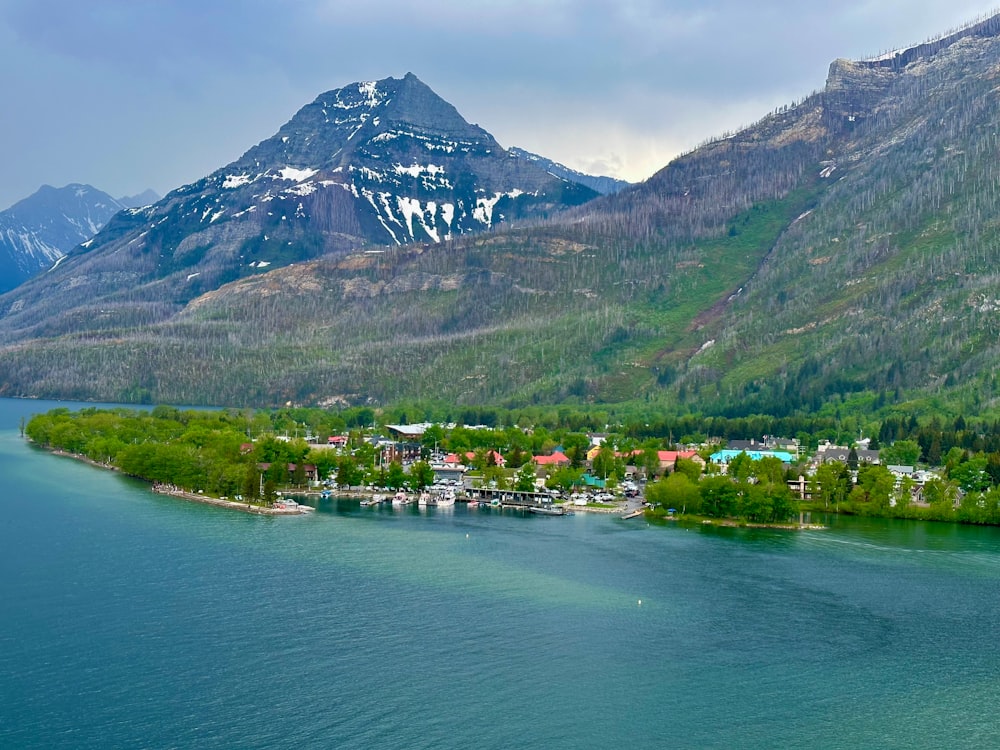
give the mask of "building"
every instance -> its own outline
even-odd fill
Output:
[[[572,462],[562,451],[557,451],[550,455],[545,455],[533,456],[533,460],[536,465],[542,467],[563,467],[570,466]]]
[[[386,425],[386,429],[395,435],[401,440],[406,441],[418,441],[423,435],[425,431],[434,424],[425,422],[416,424],[404,425]]]
[[[817,466],[821,464],[833,461],[848,463],[851,449],[847,447],[833,445],[828,441],[823,441],[819,446],[813,460],[813,464]],[[879,451],[862,448],[857,448],[856,452],[858,463],[865,463],[873,465],[880,465]]]
[[[791,464],[795,462],[795,457],[791,454],[785,451],[765,450],[735,450],[726,448],[711,455],[711,461],[725,468],[736,456],[745,455],[754,461],[766,458],[777,458],[784,464]]]
[[[499,452],[492,450],[485,453],[486,465],[494,465],[503,468],[506,464],[506,460]],[[465,454],[465,460],[467,464],[471,464],[476,459],[476,452],[470,451]],[[446,457],[445,462],[449,461]]]
[[[751,452],[756,451],[779,451],[792,454],[797,459],[800,455],[800,445],[799,440],[765,435],[760,441],[754,439],[746,440],[731,440],[727,442],[726,449],[731,450]]]
[[[683,451],[658,451],[657,454],[661,473],[675,470],[677,459],[683,459],[692,461],[704,468],[706,462],[695,450],[685,450]]]

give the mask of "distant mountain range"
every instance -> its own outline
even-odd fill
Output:
[[[825,89],[675,160],[646,181],[608,195],[552,174],[535,159],[504,150],[414,77],[351,85],[320,96],[273,136],[228,166],[146,208],[120,211],[92,241],[72,251],[55,269],[0,297],[0,386],[2,394],[245,405],[288,403],[381,403],[412,400],[509,405],[600,403],[723,414],[869,413],[905,403],[910,411],[1000,413],[1000,165],[1000,17],[992,17],[935,41],[881,59],[832,62]]]
[[[93,237],[114,214],[126,207],[137,207],[155,202],[159,197],[154,191],[148,190],[139,195],[117,199],[89,185],[71,184],[61,188],[44,185],[35,193],[0,213],[0,293],[13,289],[30,277],[47,269],[73,248]]]
[[[72,248],[92,237],[113,214],[124,208],[123,204],[107,194],[88,185],[72,184],[61,188],[44,185],[34,194],[0,213],[0,292],[12,289],[39,272],[48,268]]]
[[[510,154],[536,164],[555,176],[562,179],[578,183],[590,188],[600,194],[605,195],[617,192],[633,184],[626,181],[607,176],[597,176],[585,174],[547,158],[513,146],[508,150]]]
[[[131,196],[124,196],[117,199],[120,204],[127,208],[139,208],[151,205],[159,201],[161,196],[150,188],[141,193]]]

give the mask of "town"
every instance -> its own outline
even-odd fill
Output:
[[[809,437],[683,440],[633,436],[621,429],[602,432],[527,426],[493,426],[435,422],[369,424],[337,429],[287,418],[289,412],[187,411],[161,406],[148,411],[86,409],[75,414],[61,408],[32,418],[24,433],[38,445],[76,455],[177,492],[226,500],[251,509],[293,507],[297,498],[356,498],[370,504],[442,506],[465,502],[555,513],[577,510],[670,518],[698,517],[782,524],[813,511],[986,524],[1000,523],[1000,453],[992,449],[998,438],[990,425],[971,428],[960,419],[948,427],[889,420],[876,438],[860,437],[845,446],[823,437],[810,446]]]

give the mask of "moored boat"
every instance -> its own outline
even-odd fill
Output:
[[[528,510],[532,513],[544,515],[565,515],[567,510],[562,506],[553,505],[551,506],[529,506]]]

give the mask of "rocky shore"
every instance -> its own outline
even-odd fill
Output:
[[[252,514],[259,515],[285,516],[290,515],[302,515],[314,510],[309,506],[297,505],[291,508],[281,507],[265,507],[221,498],[217,498],[185,491],[170,485],[154,484],[151,489],[155,493],[190,501],[201,503]]]

